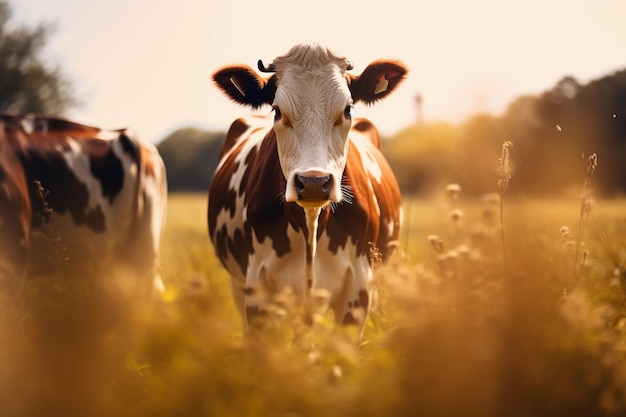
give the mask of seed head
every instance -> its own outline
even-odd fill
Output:
[[[456,209],[451,212],[450,217],[453,223],[457,224],[463,217],[464,215],[463,211],[459,209]]]
[[[458,199],[461,189],[460,185],[455,183],[451,184],[446,185],[446,191],[450,198],[454,200]]]
[[[430,235],[429,237],[428,235],[428,240],[431,245],[435,250],[438,254],[443,252],[443,242],[441,238],[439,236],[435,235]]]
[[[514,146],[512,141],[504,141],[502,147],[502,153],[498,170],[499,178],[497,183],[498,187],[501,191],[506,190],[512,175],[512,170],[510,164],[510,148]]]
[[[597,154],[595,153],[588,158],[588,167],[587,171],[589,175],[592,175],[594,172],[598,164],[598,161]]]

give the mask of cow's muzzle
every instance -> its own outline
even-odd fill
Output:
[[[296,174],[294,184],[298,201],[307,203],[320,202],[322,206],[330,199],[330,195],[333,188],[334,182],[332,175],[317,171],[310,171],[308,172]]]

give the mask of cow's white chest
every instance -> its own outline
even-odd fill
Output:
[[[306,277],[306,244],[304,234],[289,226],[287,233],[290,243],[291,251],[280,257],[276,255],[271,238],[266,238],[263,242],[259,242],[254,238],[254,254],[250,255],[248,268],[245,279],[247,287],[266,289],[270,291],[260,291],[265,295],[278,293],[288,287],[302,300],[306,298],[306,292],[316,293],[320,288],[329,292],[329,306],[338,312],[352,295],[362,289],[369,290],[372,273],[367,256],[357,256],[357,248],[349,242],[344,248],[340,247],[335,254],[329,248],[330,239],[324,232],[318,241],[317,252],[313,261],[314,279],[311,289],[307,288]],[[263,303],[272,300],[261,300],[257,299],[253,301]]]

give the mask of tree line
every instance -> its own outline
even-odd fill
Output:
[[[626,70],[622,70],[583,85],[571,76],[564,77],[550,89],[536,96],[522,96],[513,101],[502,115],[478,114],[460,124],[438,122],[414,124],[383,140],[383,150],[395,172],[402,188],[405,192],[419,195],[442,189],[447,183],[457,183],[469,194],[477,195],[496,191],[499,161],[503,142],[512,141],[510,160],[513,171],[509,189],[510,193],[537,196],[553,196],[579,189],[586,175],[587,158],[597,153],[599,164],[594,176],[594,188],[597,193],[610,196],[626,192]],[[171,190],[206,190],[216,165],[224,132],[207,132],[191,129],[182,129],[165,138],[158,146],[167,164]]]
[[[623,194],[626,190],[626,68],[583,85],[571,76],[562,77],[551,89],[534,96],[522,96],[513,101],[502,115],[479,114],[460,124],[438,122],[416,123],[383,140],[383,150],[396,173],[402,189],[407,193],[427,194],[449,183],[457,183],[469,194],[489,193],[495,190],[498,177],[498,167],[502,142],[513,141],[510,157],[513,173],[508,192],[526,195],[556,195],[579,187],[586,175],[587,157],[597,153],[598,166],[594,175],[594,190],[604,195]],[[69,108],[78,104],[70,79],[62,69],[47,62],[42,57],[42,51],[54,27],[48,23],[32,27],[11,25],[12,9],[6,0],[0,0],[0,111],[19,113],[63,114]],[[177,130],[157,144],[167,166],[169,188],[173,191],[206,191],[218,161],[221,144],[226,132],[211,132],[189,127]]]
[[[7,1],[0,0],[0,111],[16,113],[37,113],[60,114],[69,108],[79,103],[72,91],[73,87],[69,77],[60,67],[46,62],[42,55],[46,42],[54,30],[54,25],[47,23],[42,23],[34,27],[12,25],[13,10]]]
[[[622,70],[582,85],[572,76],[563,77],[550,89],[536,96],[522,96],[513,101],[502,115],[479,114],[458,125],[440,123],[418,124],[409,126],[384,142],[384,150],[398,176],[403,189],[413,193],[426,193],[446,183],[458,183],[467,191],[474,194],[493,192],[496,188],[500,153],[504,141],[514,142],[510,153],[513,172],[509,191],[516,194],[546,196],[565,193],[579,188],[586,176],[588,157],[595,153],[599,162],[594,178],[594,188],[597,193],[610,196],[624,193],[626,189],[626,70]]]

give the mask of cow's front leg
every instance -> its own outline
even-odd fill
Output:
[[[332,307],[335,315],[335,319],[338,324],[345,325],[354,325],[358,327],[359,331],[359,338],[362,337],[364,327],[371,304],[371,287],[372,273],[371,268],[368,266],[353,269],[349,268],[344,275],[343,280],[343,287],[341,292],[337,299],[333,302]]]
[[[260,322],[264,320],[267,315],[268,304],[270,303],[272,295],[275,293],[275,289],[271,281],[268,276],[267,269],[262,265],[256,269],[254,264],[249,267],[244,290],[245,321],[249,330],[259,326]]]

